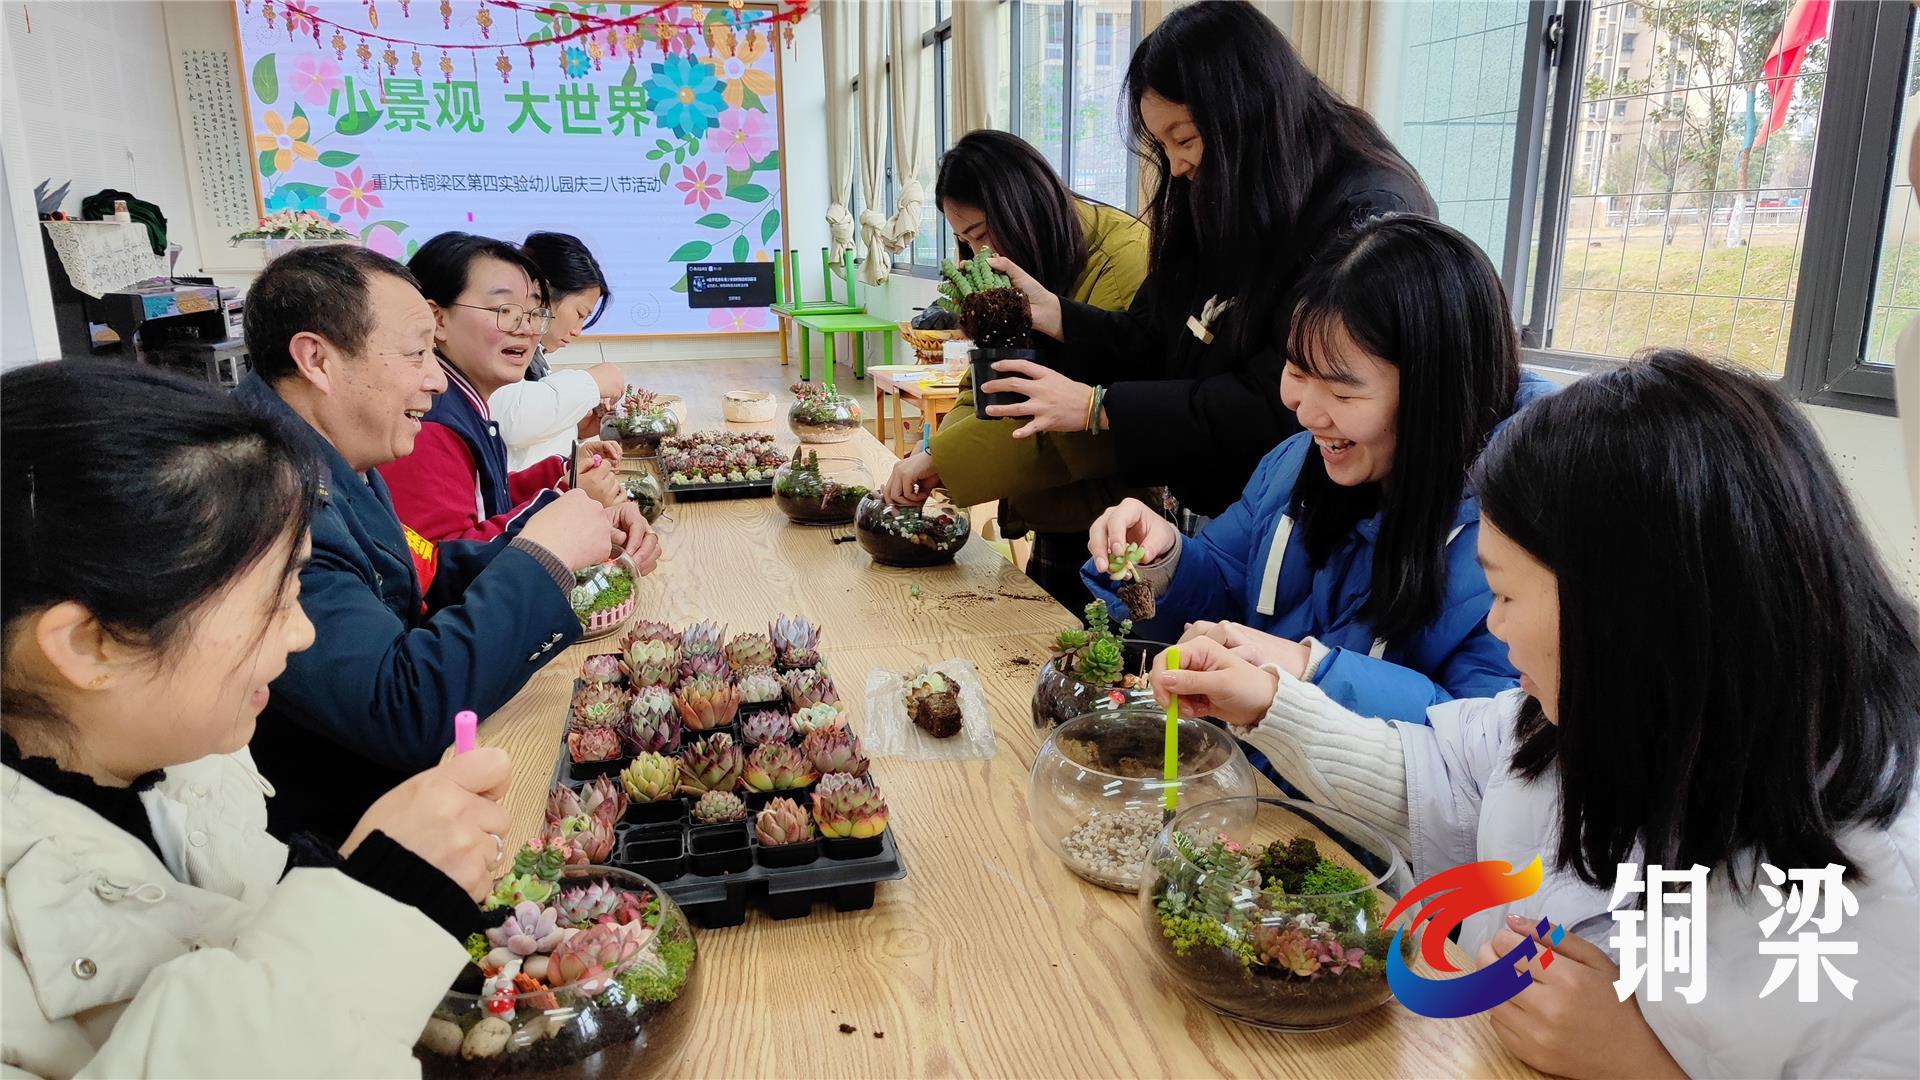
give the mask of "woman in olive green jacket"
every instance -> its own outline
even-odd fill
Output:
[[[1060,602],[1076,611],[1091,599],[1077,572],[1085,557],[1085,530],[1102,511],[1132,493],[1111,481],[1116,461],[1109,434],[1055,433],[1018,441],[1011,436],[1021,421],[991,419],[975,414],[970,386],[964,382],[955,408],[944,419],[930,447],[899,462],[887,482],[886,497],[893,502],[922,503],[935,487],[944,487],[957,504],[968,506],[998,500],[1001,532],[1008,537],[1035,534],[1027,573]],[[943,158],[936,183],[935,200],[953,231],[963,260],[981,246],[1012,259],[1062,294],[1101,309],[1126,310],[1146,273],[1149,241],[1148,227],[1123,211],[1069,192],[1040,152],[1014,134],[982,129],[964,136]]]

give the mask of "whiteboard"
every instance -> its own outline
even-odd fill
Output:
[[[593,329],[596,335],[736,334],[773,330],[767,308],[692,309],[687,299],[687,263],[768,261],[784,241],[779,26],[764,21],[772,9],[754,6],[551,3],[520,5],[384,0],[358,5],[236,0],[234,10],[246,89],[249,169],[266,211],[311,210],[360,235],[366,245],[403,261],[427,239],[450,228],[515,241],[538,229],[572,233],[586,242],[608,275],[613,301]]]

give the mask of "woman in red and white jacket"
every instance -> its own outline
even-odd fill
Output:
[[[546,289],[536,266],[512,243],[451,231],[437,236],[421,247],[407,265],[436,313],[436,352],[449,384],[424,418],[412,454],[379,468],[402,522],[428,540],[487,539],[500,534],[565,489],[569,462],[560,454],[543,458],[520,470],[509,469],[507,448],[487,404],[494,391],[523,378],[539,338],[553,318],[546,308]],[[590,440],[575,450],[575,482],[606,506],[626,501],[612,469],[620,454],[618,444]]]

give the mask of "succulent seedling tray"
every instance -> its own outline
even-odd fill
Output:
[[[904,879],[907,872],[891,823],[878,837],[855,840],[818,839],[808,844],[764,848],[752,831],[752,815],[770,798],[789,797],[810,808],[808,790],[744,794],[751,810],[746,821],[704,826],[691,821],[692,798],[684,796],[649,804],[632,804],[617,828],[612,865],[640,874],[657,884],[701,927],[718,928],[743,925],[749,907],[758,907],[776,921],[804,917],[823,901],[842,913],[871,908],[879,882]],[[555,780],[576,787],[596,774],[573,767],[562,752]]]
[[[696,501],[767,497],[772,495],[772,478],[756,481],[728,482],[676,485],[668,484],[665,490],[674,498],[684,501]]]

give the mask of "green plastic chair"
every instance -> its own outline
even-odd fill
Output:
[[[883,355],[891,357],[896,326],[892,321],[869,316],[860,305],[853,249],[844,252],[841,267],[835,268],[825,247],[821,251],[824,300],[806,301],[799,298],[797,251],[775,252],[777,302],[772,307],[780,326],[781,365],[786,366],[789,362],[787,332],[789,323],[798,328],[800,351],[800,379],[811,379],[811,332],[824,336],[826,369],[823,380],[831,387],[836,359],[836,334],[851,334],[854,348],[854,371],[856,379],[865,378],[864,333],[875,332],[883,334]],[[845,302],[835,301],[832,296],[832,282],[837,275],[845,284]]]

